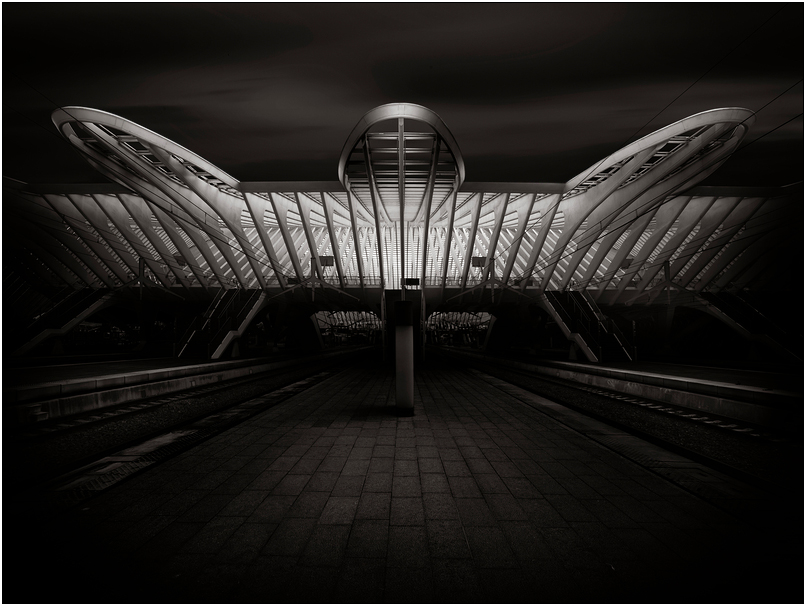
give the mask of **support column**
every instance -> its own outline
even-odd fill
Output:
[[[399,415],[404,416],[414,416],[414,364],[413,355],[414,351],[413,334],[413,301],[397,301],[394,308],[395,312],[395,350],[396,378],[396,404]]]

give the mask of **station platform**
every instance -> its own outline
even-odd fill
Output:
[[[161,463],[152,466],[65,513],[27,519],[19,543],[5,547],[18,566],[35,569],[45,585],[58,588],[61,602],[574,602],[803,602],[802,503],[765,493],[488,375],[438,364],[417,368],[414,417],[397,417],[394,407],[394,374],[387,368],[369,364],[347,369]],[[26,586],[25,601],[41,601],[37,586]]]
[[[182,359],[170,357],[164,358],[135,359],[53,364],[45,365],[19,366],[15,367],[5,374],[3,382],[4,390],[12,390],[24,387],[55,382],[64,383],[72,381],[92,379],[121,374],[157,370],[169,368],[176,368],[198,364],[205,360]]]
[[[38,422],[84,413],[145,398],[163,395],[181,390],[268,371],[275,371],[318,360],[333,359],[367,350],[367,345],[329,350],[313,354],[279,355],[219,361],[167,358],[163,358],[21,367],[17,367],[5,374],[3,386],[4,420],[13,425],[32,425]]]

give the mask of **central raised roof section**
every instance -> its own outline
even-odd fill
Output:
[[[372,209],[381,225],[400,223],[423,223],[426,218],[426,211],[432,200],[438,205],[461,186],[465,173],[464,164],[456,141],[440,117],[433,111],[420,105],[405,103],[394,103],[378,107],[365,114],[348,137],[339,160],[339,179],[347,191],[351,191],[365,206]]]

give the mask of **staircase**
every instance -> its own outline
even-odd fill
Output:
[[[604,315],[586,291],[571,291],[565,292],[545,291],[543,307],[555,321],[568,339],[578,345],[590,362],[606,362],[632,361],[634,357],[634,349],[625,336],[618,328],[613,320]]]
[[[597,322],[596,333],[601,350],[601,360],[609,362],[630,361],[635,360],[635,348],[625,334],[620,330],[615,321],[604,314],[596,303],[594,299],[587,290],[569,292],[577,307]]]
[[[244,333],[255,316],[262,308],[268,297],[263,290],[221,289],[206,311],[194,319],[180,342],[178,357],[203,357],[211,359],[220,359],[230,344]]]
[[[113,296],[111,291],[104,289],[87,289],[75,290],[71,291],[46,312],[38,316],[27,326],[17,333],[16,342],[20,344],[13,352],[14,357],[27,354],[40,344],[50,338],[66,334],[80,323],[108,304]]]
[[[599,346],[587,329],[584,322],[578,321],[573,312],[573,306],[565,293],[550,291],[545,291],[538,303],[553,319],[568,340],[576,344],[590,362],[599,362],[601,355]]]
[[[715,316],[748,338],[764,344],[773,349],[802,361],[802,334],[799,330],[789,331],[784,330],[770,320],[749,303],[737,295],[726,292],[713,293],[707,292],[702,292],[698,295],[710,314]]]

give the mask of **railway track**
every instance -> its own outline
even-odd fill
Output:
[[[15,464],[6,477],[20,489],[26,490],[43,485],[94,462],[163,435],[197,426],[190,433],[210,435],[212,427],[217,432],[282,401],[304,389],[339,372],[344,365],[324,360],[314,364],[266,372],[202,387],[197,387],[163,396],[136,401],[106,409],[46,422],[6,433],[8,452],[14,454]]]
[[[551,377],[539,376],[502,366],[472,364],[483,374],[489,375],[573,409],[746,482],[766,488],[785,487],[802,477],[802,440],[794,436],[787,435],[719,416],[625,394]]]

